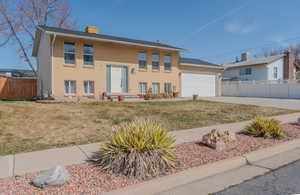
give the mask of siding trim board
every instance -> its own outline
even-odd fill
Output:
[[[62,33],[55,33],[47,31],[44,31],[48,34],[55,34],[59,36],[69,37],[76,38],[84,39],[89,40],[101,41],[104,42],[115,43],[129,45],[139,46],[151,48],[155,48],[159,49],[175,51],[187,51],[189,50],[178,49],[159,46],[154,46],[143,44],[136,43],[124,42],[126,41],[109,40],[98,38],[88,37],[77,35],[73,35]]]

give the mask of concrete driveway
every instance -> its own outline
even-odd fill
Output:
[[[206,98],[203,98],[210,101],[222,102],[229,103],[244,104],[261,106],[274,107],[288,109],[295,110],[299,110],[300,112],[300,99],[287,99],[267,98],[261,98],[243,97],[210,97]]]

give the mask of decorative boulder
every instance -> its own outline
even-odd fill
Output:
[[[202,141],[202,143],[212,148],[218,150],[216,151],[221,151],[234,148],[235,146],[236,148],[237,141],[236,143],[236,138],[235,134],[228,131],[221,131],[214,129],[209,133],[203,136]]]
[[[41,172],[32,182],[34,186],[41,188],[46,188],[58,186],[65,184],[69,179],[70,177],[68,172],[64,167],[60,166],[56,166],[48,170]]]

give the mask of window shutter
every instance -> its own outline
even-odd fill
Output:
[[[106,78],[107,92],[111,93],[111,65],[107,65],[107,71]]]
[[[124,93],[128,93],[128,67],[124,66],[122,69],[122,86],[123,84],[122,88],[122,92]]]

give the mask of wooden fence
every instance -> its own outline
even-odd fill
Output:
[[[33,78],[16,78],[4,77],[0,77],[0,99],[31,99],[36,98],[37,94],[37,80]]]

